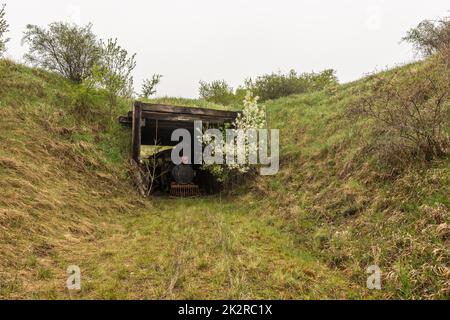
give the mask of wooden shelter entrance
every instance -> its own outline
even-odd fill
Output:
[[[171,141],[171,136],[173,131],[180,128],[188,130],[191,134],[191,145],[194,146],[194,121],[201,121],[205,124],[211,126],[220,126],[227,123],[233,123],[239,112],[192,107],[188,107],[160,104],[144,103],[136,100],[133,105],[133,110],[126,115],[119,118],[120,123],[127,126],[131,126],[132,130],[132,158],[137,164],[141,164],[141,150],[143,145],[154,146],[156,140],[156,144],[163,146],[174,146],[178,144],[178,141]],[[196,175],[195,182],[200,188],[204,192],[210,193],[216,191],[218,183],[213,181],[214,180],[211,175],[201,170],[199,165],[193,165]],[[161,153],[161,157],[167,162],[169,158],[167,150]]]

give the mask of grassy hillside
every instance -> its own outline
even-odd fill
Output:
[[[374,125],[370,121],[349,119],[344,111],[369,81],[365,79],[332,90],[284,98],[266,103],[271,127],[281,129],[281,172],[273,177],[261,177],[236,191],[233,197],[210,197],[189,200],[156,198],[145,200],[138,197],[127,177],[127,164],[130,132],[111,121],[107,112],[106,99],[101,92],[88,92],[52,74],[0,59],[0,280],[0,298],[212,298],[448,298],[450,288],[449,215],[450,173],[449,158],[426,163],[413,163],[400,172],[391,172],[380,164],[366,146],[374,139],[368,130]],[[73,264],[79,265],[82,273],[82,292],[72,296],[65,290],[66,267]],[[383,273],[382,291],[367,291],[365,268],[378,263]],[[117,114],[127,111],[128,106],[125,102]]]
[[[77,244],[104,236],[101,225],[108,225],[115,215],[132,212],[148,205],[137,198],[125,179],[124,163],[128,153],[128,133],[117,125],[111,125],[104,121],[105,116],[99,108],[96,114],[78,110],[79,89],[58,76],[35,69],[30,69],[6,60],[0,60],[0,209],[0,297],[30,297],[40,292],[42,284],[51,281],[57,274],[62,275],[58,261],[63,254],[69,256],[77,251]],[[94,103],[101,103],[104,98],[92,96]]]
[[[366,280],[365,269],[372,264],[379,265],[383,273],[383,295],[389,298],[450,298],[450,162],[448,157],[428,162],[409,162],[400,170],[394,170],[377,159],[371,147],[379,137],[371,134],[374,124],[372,120],[349,117],[346,110],[370,84],[371,77],[359,81],[340,86],[337,91],[330,92],[326,91],[297,96],[292,96],[267,103],[271,128],[281,128],[281,172],[272,179],[259,179],[255,184],[253,193],[260,203],[254,210],[264,216],[283,217],[284,221],[280,228],[296,234],[299,242],[324,260],[331,268],[341,270],[351,279],[360,283]],[[395,70],[406,75],[407,70],[423,68],[426,62],[405,67]]]

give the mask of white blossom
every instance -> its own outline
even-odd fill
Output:
[[[230,170],[236,170],[242,173],[248,172],[251,168],[248,160],[251,153],[256,153],[258,148],[257,144],[251,143],[247,134],[245,137],[244,145],[240,145],[236,144],[236,138],[231,141],[225,141],[221,146],[217,146],[217,148],[222,148],[222,154],[226,155],[228,151],[235,155],[239,152],[245,154],[246,163],[237,163],[237,160],[233,163],[226,163],[222,165],[213,164],[211,165],[204,164],[203,166],[209,170],[213,174],[220,178],[225,174],[225,169]],[[241,113],[239,113],[233,125],[233,129],[240,130],[244,130],[244,132],[254,129],[262,129],[266,127],[266,117],[265,108],[258,105],[258,101],[259,97],[253,95],[252,91],[247,91],[245,98],[243,101],[243,108]],[[212,138],[208,133],[204,133],[200,139],[205,145],[211,142]],[[223,133],[225,138],[225,129],[222,128]]]

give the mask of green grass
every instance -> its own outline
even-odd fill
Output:
[[[324,91],[266,101],[270,128],[281,128],[281,170],[275,177],[259,177],[236,190],[233,197],[213,197],[189,199],[142,199],[136,193],[128,177],[127,160],[129,156],[130,132],[110,119],[105,95],[101,92],[86,92],[58,76],[0,59],[0,190],[0,298],[94,299],[253,298],[317,299],[334,298],[449,298],[448,279],[450,261],[448,227],[449,223],[450,166],[448,157],[423,164],[413,164],[393,178],[363,146],[370,141],[373,124],[368,120],[349,120],[344,111],[370,83],[370,78],[343,85],[332,92]],[[374,293],[365,289],[367,266],[378,263],[383,273],[382,290]],[[67,266],[79,264],[82,274],[82,291],[77,294],[66,292]],[[196,100],[164,97],[153,102],[202,107],[227,108]],[[123,100],[114,116],[127,112],[131,104]]]
[[[329,269],[312,256],[297,246],[291,234],[281,231],[273,225],[247,214],[247,207],[236,208],[233,201],[213,197],[203,199],[181,200],[168,199],[154,200],[154,210],[132,217],[123,217],[116,222],[122,226],[120,230],[106,236],[98,242],[80,245],[69,256],[59,256],[61,268],[71,262],[80,265],[82,272],[82,290],[76,298],[128,299],[288,299],[358,298],[363,294],[362,290],[346,280],[337,272]],[[37,297],[45,297],[55,287],[51,282],[41,288]],[[62,287],[55,292],[57,298],[68,298]]]

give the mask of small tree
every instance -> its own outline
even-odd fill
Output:
[[[199,97],[208,101],[225,105],[228,105],[234,102],[235,98],[232,88],[223,80],[218,80],[208,83],[200,80]]]
[[[4,38],[4,34],[9,31],[9,29],[8,31],[9,26],[6,21],[5,16],[5,4],[2,4],[0,8],[0,56],[5,52],[6,48],[6,43],[7,43],[9,39],[8,38]]]
[[[130,98],[133,94],[133,78],[131,74],[136,65],[135,58],[136,54],[129,56],[128,51],[117,44],[117,39],[109,39],[105,42],[101,42],[101,58],[98,64],[94,66],[93,77],[96,84],[107,91],[109,100],[110,115],[112,116],[113,109],[117,107],[119,97]]]
[[[156,74],[154,74],[151,79],[145,79],[142,86],[142,92],[141,97],[149,99],[148,98],[151,96],[155,94],[156,94],[156,87],[160,82],[161,77],[162,79],[162,75]]]
[[[46,29],[33,25],[27,25],[22,42],[28,44],[29,48],[29,52],[25,55],[25,60],[36,66],[42,67],[51,71],[57,72],[77,83],[80,83],[91,75],[92,69],[98,60],[100,51],[96,36],[91,32],[92,24],[81,27],[76,25],[62,22],[54,22]]]
[[[426,57],[434,54],[438,52],[446,51],[448,52],[450,48],[450,17],[444,17],[443,19],[435,20],[425,20],[419,23],[417,27],[411,29],[402,40],[412,44],[417,52]]]
[[[265,107],[258,105],[259,97],[253,95],[252,91],[247,91],[243,103],[242,113],[239,114],[232,126],[233,129],[241,130],[245,131],[262,129],[266,127],[266,118]],[[236,138],[231,141],[226,141],[226,129],[229,127],[226,125],[219,129],[222,131],[223,139],[221,143],[213,140],[216,140],[207,133],[207,132],[200,136],[200,142],[205,145],[215,142],[216,146],[214,152],[225,156],[227,153],[234,154],[237,152],[242,152],[246,160],[248,160],[250,153],[257,153],[257,146],[249,141],[248,137],[245,138],[243,145],[239,145],[244,149],[235,150],[235,146]],[[209,170],[218,180],[224,182],[234,173],[239,173],[241,174],[249,172],[256,165],[251,165],[248,162],[244,163],[209,164],[205,162],[202,164],[203,169]]]

